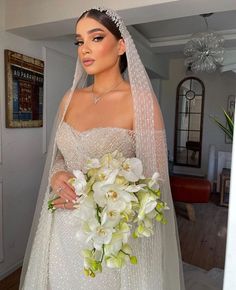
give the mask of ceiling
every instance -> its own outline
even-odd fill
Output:
[[[142,43],[150,49],[153,53],[162,54],[182,54],[184,46],[193,33],[206,31],[207,29],[203,16],[198,15],[194,15],[192,16],[182,17],[165,20],[161,20],[128,26],[131,33],[136,40]],[[75,27],[76,19],[67,19],[62,21],[47,23],[25,27],[20,27],[16,29],[12,29],[9,31],[20,36],[33,40],[47,39],[50,40],[58,40],[72,42],[74,41],[74,35],[71,34]],[[231,11],[217,12],[207,18],[209,30],[213,30],[222,35],[225,40],[225,48],[228,50],[236,49],[236,10],[229,10]],[[152,19],[158,18],[153,16]],[[165,18],[163,15],[162,19]]]
[[[197,16],[192,16],[159,21],[141,24],[133,25],[132,27],[132,31],[139,40],[147,46],[155,53],[179,53],[183,51],[184,44],[188,41],[190,37],[193,33],[206,31],[207,27],[203,17],[199,15],[195,15]],[[225,40],[225,47],[228,49],[236,49],[236,11],[231,11],[221,12],[215,13],[207,18],[208,26],[209,30],[213,30],[223,36]]]

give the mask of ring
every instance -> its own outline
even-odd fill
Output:
[[[68,203],[70,201],[67,199],[65,199],[66,203]]]

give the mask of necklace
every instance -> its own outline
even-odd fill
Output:
[[[92,90],[91,90],[93,98],[94,104],[96,104],[101,100],[103,96],[111,92],[117,88],[123,81],[123,78],[120,82],[113,87],[107,91],[106,91],[99,95],[95,95],[93,89],[94,89],[94,85],[92,86]]]

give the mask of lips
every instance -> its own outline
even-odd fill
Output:
[[[89,66],[93,64],[94,62],[94,60],[92,59],[85,59],[81,62],[83,62],[84,66]]]

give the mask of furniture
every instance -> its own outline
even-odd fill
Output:
[[[220,176],[220,205],[223,206],[228,206],[229,191],[230,185],[230,176],[231,170],[227,168],[223,168],[221,173]]]
[[[181,202],[185,203],[189,219],[192,221],[195,221],[195,213],[194,208],[192,204],[195,203],[206,203],[209,201],[211,189],[211,185],[209,181],[208,180],[194,177],[190,177],[174,175],[170,177],[170,182],[173,200],[173,201],[177,202]]]

